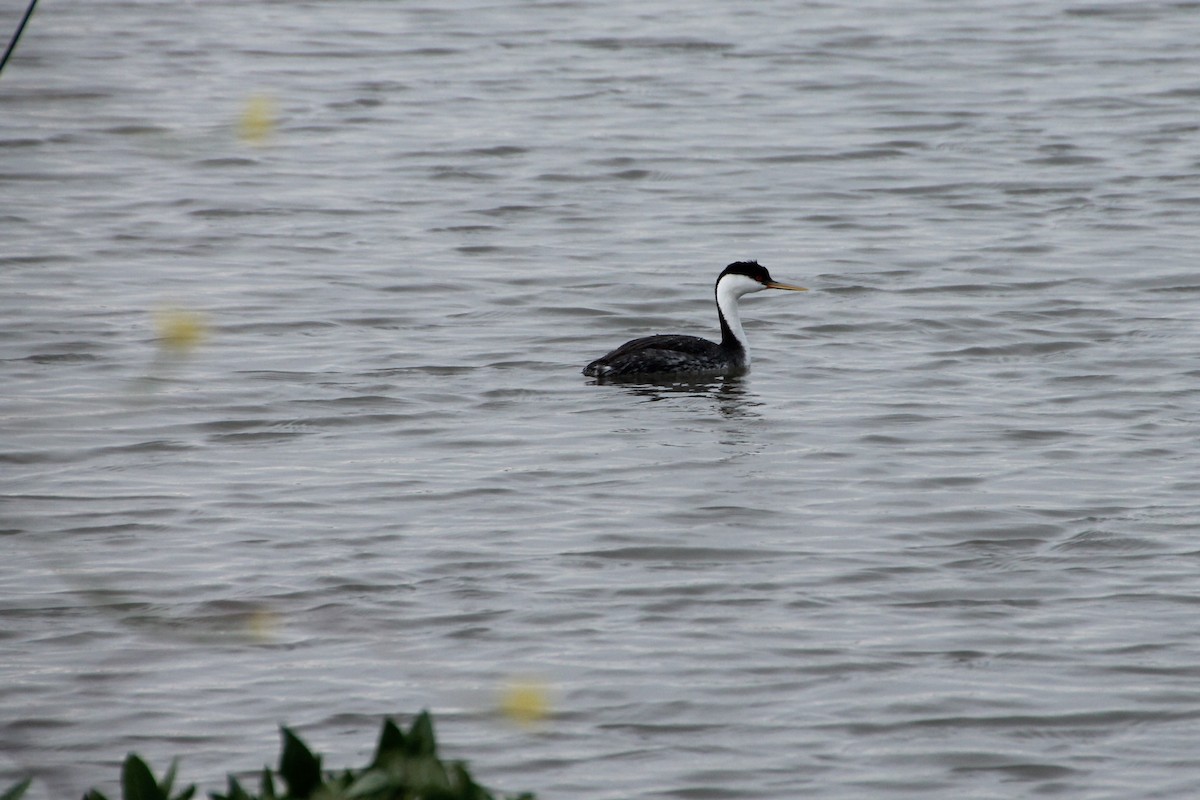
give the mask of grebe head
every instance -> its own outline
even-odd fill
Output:
[[[750,357],[747,340],[740,321],[737,299],[743,295],[769,289],[777,289],[793,291],[807,291],[802,287],[779,283],[771,278],[766,268],[754,261],[744,261],[731,264],[724,269],[718,278],[715,287],[716,302],[722,329],[722,346],[740,352],[737,357],[744,369],[750,366]]]
[[[717,282],[718,296],[727,293],[735,298],[743,295],[768,289],[776,289],[792,291],[808,291],[803,287],[780,283],[773,280],[766,268],[754,261],[740,261],[728,265],[719,276]]]

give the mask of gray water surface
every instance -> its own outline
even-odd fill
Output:
[[[0,80],[0,528],[0,788],[33,772],[36,798],[115,790],[120,762],[131,749],[209,790],[275,759],[278,723],[291,725],[336,768],[366,761],[382,716],[433,709],[447,754],[469,759],[482,783],[547,798],[1182,798],[1200,794],[1199,314],[1200,6],[1177,2],[666,3],[153,2],[146,0],[44,1]],[[689,385],[594,385],[579,368],[623,340],[660,331],[715,335],[712,282],[723,265],[746,257],[812,292],[746,297],[742,313],[756,361],[749,377]],[[544,686],[553,714],[530,729],[495,710],[504,685],[528,679]],[[14,27],[25,3],[8,2],[0,22]]]

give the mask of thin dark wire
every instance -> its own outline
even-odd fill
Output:
[[[6,50],[0,60],[0,73],[2,71],[9,58],[15,49],[17,43],[22,33],[36,6],[37,0],[31,0],[29,5]]]

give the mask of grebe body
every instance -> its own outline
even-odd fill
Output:
[[[779,283],[773,280],[766,269],[754,261],[732,263],[718,275],[714,290],[722,336],[719,343],[695,336],[672,334],[649,336],[632,340],[587,365],[583,371],[584,375],[599,378],[675,377],[702,377],[740,374],[749,369],[751,360],[745,334],[740,321],[737,300],[743,295],[769,289],[805,291],[803,287]]]

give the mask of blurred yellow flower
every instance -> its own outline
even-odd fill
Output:
[[[262,643],[268,643],[277,639],[281,624],[280,616],[274,612],[266,609],[259,609],[250,614],[246,621],[246,631],[253,640]]]
[[[206,334],[206,326],[202,317],[199,313],[177,310],[161,310],[156,315],[156,328],[160,345],[165,349],[181,354],[192,349],[203,340]]]
[[[532,726],[544,720],[550,713],[549,691],[543,682],[531,679],[510,680],[500,693],[500,710],[510,720],[525,726]]]
[[[277,114],[276,104],[272,97],[260,94],[249,97],[238,120],[237,131],[238,138],[246,143],[256,145],[263,144],[274,132]]]

